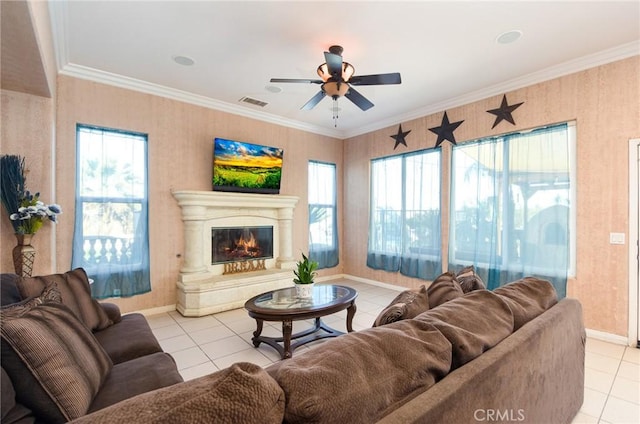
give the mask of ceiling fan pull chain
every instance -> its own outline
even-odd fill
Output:
[[[337,127],[338,112],[339,110],[338,106],[338,102],[337,98],[334,98],[333,101],[333,113],[334,127],[338,128]]]

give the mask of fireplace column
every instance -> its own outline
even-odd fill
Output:
[[[184,237],[185,241],[184,252],[184,263],[181,272],[186,274],[202,272],[206,272],[207,268],[204,262],[202,253],[204,250],[203,236],[204,232],[204,224],[203,217],[206,213],[206,207],[200,206],[183,206]]]
[[[276,261],[278,268],[285,269],[294,269],[296,261],[292,254],[292,250],[293,240],[292,235],[293,229],[292,225],[293,217],[293,208],[284,208],[278,210],[279,243],[280,243],[279,254]]]

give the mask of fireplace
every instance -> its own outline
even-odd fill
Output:
[[[211,261],[212,265],[231,262],[260,259],[268,259],[273,258],[273,226],[242,226],[238,227],[233,227],[211,228]]]
[[[292,229],[293,211],[298,199],[294,196],[206,191],[173,191],[173,195],[181,208],[184,231],[184,243],[183,262],[178,283],[178,297],[176,309],[185,316],[201,316],[244,306],[245,301],[258,294],[292,285],[293,273],[296,261],[292,253]]]

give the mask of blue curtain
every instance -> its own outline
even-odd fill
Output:
[[[309,174],[308,181],[309,229],[309,258],[319,263],[318,269],[336,267],[339,262],[337,215],[336,165],[335,164],[310,161],[308,169]]]
[[[449,244],[449,269],[454,271],[472,263],[490,290],[529,275],[551,280],[561,298],[566,295],[566,281],[571,262],[571,204],[572,196],[571,165],[572,133],[566,123],[529,132],[510,134],[453,147]]]
[[[367,267],[393,272],[399,272],[403,275],[428,280],[434,279],[442,270],[441,251],[440,178],[440,149],[417,152],[374,160],[371,165],[371,206],[367,260]]]
[[[147,151],[147,135],[81,125],[77,125],[76,196],[72,267],[83,267],[93,282],[91,287],[93,298],[126,297],[150,291],[148,218]]]

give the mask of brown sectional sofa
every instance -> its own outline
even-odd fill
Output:
[[[21,302],[32,294],[41,292],[47,283],[56,282],[64,304],[79,317],[81,322],[90,329],[93,336],[108,358],[108,371],[101,380],[97,392],[91,397],[87,413],[98,410],[134,396],[183,381],[171,356],[163,352],[143,315],[135,313],[121,316],[118,306],[108,303],[99,303],[91,299],[87,276],[81,268],[67,273],[34,278],[19,287],[20,279],[16,274],[0,274],[0,299],[4,311]],[[51,394],[39,389],[40,385],[21,364],[20,357],[6,341],[3,328],[2,351],[2,422],[18,422],[22,423],[67,421],[59,406],[52,406]],[[47,361],[55,361],[57,357],[48,357]],[[4,314],[2,326],[7,326]],[[50,332],[55,334],[56,328],[52,326]]]
[[[580,303],[574,299],[557,300],[551,284],[543,280],[524,279],[491,292],[483,290],[466,293],[408,319],[348,334],[326,341],[302,354],[263,369],[255,364],[239,363],[207,376],[140,394],[88,414],[74,421],[78,423],[211,423],[373,423],[466,423],[489,422],[570,423],[583,403],[585,334]]]

